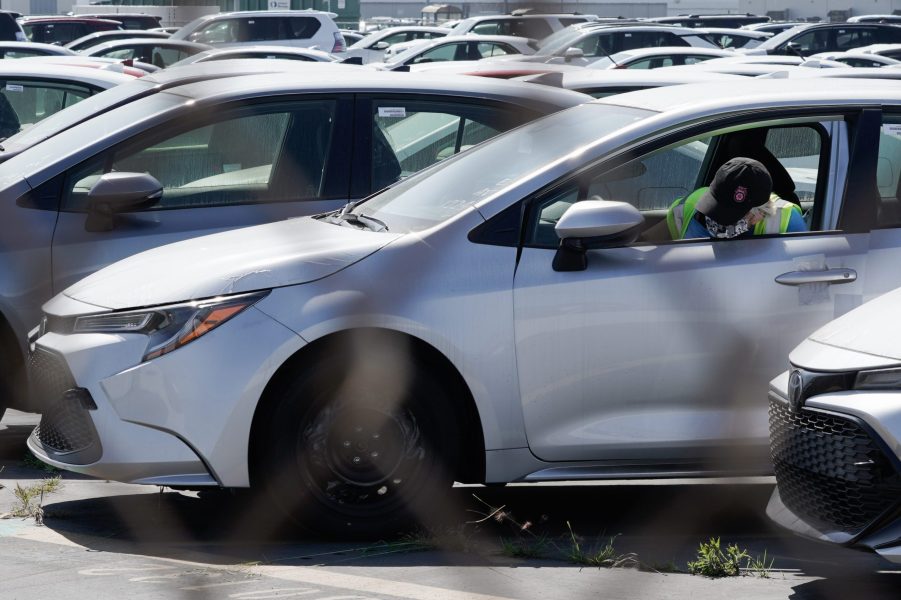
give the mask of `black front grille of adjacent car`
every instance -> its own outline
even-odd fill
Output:
[[[855,535],[901,500],[901,479],[893,463],[867,431],[853,419],[809,409],[793,413],[786,404],[771,399],[769,413],[771,450],[779,492],[782,502],[794,513],[814,525]]]
[[[64,361],[57,355],[39,347],[29,357],[28,373],[31,389],[42,408],[42,419],[33,434],[45,448],[57,453],[73,453],[83,451],[92,445],[96,437],[96,432],[83,400],[78,393],[71,393],[78,389]]]

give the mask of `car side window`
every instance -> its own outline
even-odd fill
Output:
[[[233,43],[239,41],[238,34],[238,19],[224,19],[210,24],[199,31],[190,35],[190,41],[209,44],[226,43]]]
[[[672,57],[653,57],[650,58],[639,60],[632,63],[627,66],[628,69],[652,69],[670,66],[674,65]]]
[[[880,200],[877,222],[877,227],[886,228],[901,227],[901,114],[886,114],[884,119],[880,134],[876,177]]]
[[[287,39],[310,39],[316,34],[321,27],[321,23],[318,19],[309,17],[290,17],[283,20],[287,29],[287,33],[284,37]]]
[[[451,43],[442,45],[427,51],[412,60],[412,64],[460,60],[469,60],[468,51],[468,42],[461,42],[457,43]]]
[[[482,42],[477,44],[477,52],[480,57],[483,58],[494,56],[499,56],[512,54],[516,53],[514,49],[504,44],[493,43],[489,42]]]
[[[554,227],[569,205],[581,200],[592,199],[626,202],[637,208],[646,220],[639,242],[673,242],[666,222],[667,214],[675,203],[697,189],[708,185],[718,166],[730,159],[741,156],[756,159],[765,165],[773,180],[773,193],[783,200],[800,205],[808,230],[816,230],[815,205],[825,189],[828,173],[821,173],[820,168],[829,146],[824,132],[814,123],[788,126],[752,127],[715,136],[701,137],[652,152],[614,168],[597,167],[579,175],[569,182],[532,201],[528,214],[526,238],[528,244],[543,247],[553,247],[558,243]]]
[[[70,84],[9,79],[11,80],[0,80],[0,94],[4,99],[0,108],[0,137],[8,137],[21,129],[25,129],[43,119],[92,95],[91,90],[82,86]]]
[[[500,35],[500,23],[497,21],[483,21],[472,28],[471,33],[483,35]]]
[[[413,39],[418,39],[416,38],[410,38],[409,34],[405,32],[401,32],[386,36],[378,41],[388,44],[389,47],[395,44],[404,42]]]
[[[257,17],[243,20],[243,31],[241,37],[241,41],[253,42],[254,41],[268,41],[277,40],[286,37],[286,33],[280,31],[280,26],[282,19],[276,18]]]
[[[198,127],[196,120],[149,133],[132,142],[94,157],[70,171],[67,176],[62,204],[64,211],[81,211],[85,209],[88,191],[101,174],[111,171],[149,173],[163,185],[163,195],[156,208],[169,209],[321,198],[334,123],[335,101],[317,100],[246,109],[221,115]]]
[[[381,189],[396,181],[490,138],[518,123],[518,118],[509,116],[500,109],[468,103],[390,99],[380,99],[373,102],[372,170],[372,192]]]
[[[875,33],[873,29],[869,28],[850,28],[848,29],[839,29],[836,34],[835,39],[835,51],[846,51],[875,43]]]

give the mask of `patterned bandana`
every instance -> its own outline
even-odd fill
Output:
[[[733,225],[724,226],[704,214],[706,228],[711,237],[716,238],[732,238],[737,237],[749,231],[751,226],[746,218],[743,218]]]

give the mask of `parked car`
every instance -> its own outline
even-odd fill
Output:
[[[14,375],[9,372],[22,357],[9,351],[38,317],[41,302],[100,266],[148,248],[209,232],[334,209],[371,193],[493,135],[537,117],[590,99],[586,96],[564,90],[493,80],[458,77],[420,78],[314,63],[293,62],[249,60],[201,63],[158,74],[91,99],[3,142],[8,173],[18,173],[8,192],[11,199],[0,212],[8,216],[5,259],[10,261],[0,282],[0,307],[3,313],[5,386]],[[97,226],[95,201],[89,198],[93,180],[123,177],[117,173],[137,171],[160,182],[163,192],[154,206],[110,204],[117,222]],[[35,252],[12,251],[20,246]]]
[[[795,64],[760,62],[751,63],[741,62],[733,62],[728,59],[714,59],[689,66],[675,67],[667,67],[661,70],[678,72],[683,71],[696,72],[701,71],[744,76],[749,77],[772,76],[788,76],[793,73],[816,70],[851,70],[848,66],[840,62],[816,59],[800,60]]]
[[[93,274],[46,303],[44,324],[34,333],[33,376],[47,407],[28,447],[48,464],[105,478],[161,485],[253,487],[269,491],[273,506],[316,529],[371,534],[393,531],[411,515],[428,514],[453,482],[513,482],[769,471],[767,418],[759,396],[792,347],[856,298],[865,300],[901,285],[895,253],[901,252],[901,223],[879,219],[874,141],[901,102],[897,84],[878,80],[849,89],[818,80],[788,80],[677,86],[634,92],[577,106],[515,129],[339,211],[198,238],[142,253]],[[671,241],[665,223],[667,206],[710,180],[722,162],[740,155],[766,163],[777,194],[801,205],[809,232],[748,238]],[[812,277],[842,286],[824,297],[802,287]],[[0,167],[0,180],[17,180],[11,161]],[[48,142],[72,145],[74,131]],[[132,199],[158,191],[134,186]]]
[[[346,57],[360,56],[365,64],[381,61],[385,55],[385,51],[396,44],[442,38],[449,33],[448,29],[440,27],[412,26],[405,26],[375,31],[347,48]]]
[[[27,39],[23,30],[17,21],[16,13],[12,13],[8,11],[0,11],[0,41],[23,42]]]
[[[47,56],[70,56],[76,53],[62,46],[32,42],[0,42],[0,57],[7,59],[14,59],[30,57]]]
[[[820,59],[834,61],[842,63],[851,67],[862,68],[879,68],[884,66],[901,64],[901,60],[879,54],[856,51],[849,51],[847,52],[838,52],[832,53],[828,52],[812,55],[811,59]]]
[[[183,40],[217,46],[223,46],[243,44],[250,45],[288,45],[320,49],[333,53],[345,52],[346,48],[343,38],[333,20],[334,13],[306,10],[302,11],[256,11],[221,13],[202,16],[187,24],[170,37],[174,40]]]
[[[123,29],[135,31],[155,29],[160,27],[161,17],[159,16],[140,13],[95,13],[93,14],[79,14],[78,17],[103,19],[115,21],[119,23]]]
[[[419,42],[405,51],[388,58],[382,63],[371,63],[367,66],[380,70],[390,70],[407,69],[414,65],[450,61],[476,61],[485,58],[502,56],[506,57],[523,55],[535,51],[533,41],[522,37],[507,36],[470,35],[468,36],[449,36],[435,40]]]
[[[64,45],[74,40],[94,32],[123,29],[118,22],[104,19],[58,16],[40,17],[23,17],[18,20],[28,41],[51,44]]]
[[[847,51],[877,43],[901,43],[901,27],[896,25],[872,23],[861,24],[851,23],[819,23],[799,26],[776,35],[753,49],[746,50],[746,52],[757,54],[775,54],[808,56],[823,52]]]
[[[585,23],[594,21],[597,17],[592,15],[563,14],[497,15],[477,16],[461,20],[450,31],[448,35],[464,35],[471,34],[516,36],[539,40],[543,39],[556,32],[575,24]]]
[[[710,48],[680,47],[655,47],[630,50],[616,53],[608,57],[602,57],[587,65],[587,69],[655,69],[670,66],[690,65],[717,58],[730,57],[736,54],[729,50]]]
[[[80,52],[97,45],[114,40],[147,38],[148,39],[165,39],[171,36],[163,32],[136,30],[112,30],[93,33],[69,42],[65,47],[76,52]]]
[[[754,48],[773,36],[772,33],[739,29],[717,28],[705,28],[699,31],[703,31],[702,36],[719,48],[744,48],[749,49]]]
[[[181,66],[201,62],[243,59],[272,59],[291,60],[307,62],[336,62],[342,59],[323,51],[306,48],[269,46],[240,46],[242,47],[218,48],[203,51],[183,59],[169,66],[172,67]]]
[[[847,19],[847,23],[865,23],[869,22],[884,23],[894,23],[896,24],[901,23],[901,15],[894,14],[892,15],[881,15],[875,14],[873,15],[862,15],[851,17]]]
[[[349,47],[355,43],[361,40],[365,37],[365,34],[355,30],[341,29],[339,31],[343,38],[345,43],[345,47]]]
[[[40,121],[58,112],[98,93],[121,84],[135,80],[130,76],[113,72],[81,67],[39,64],[27,60],[17,61],[4,61],[0,66],[0,81],[4,82],[0,90],[0,139],[4,140],[31,127]]]
[[[517,57],[513,59],[524,62],[563,63],[584,66],[599,58],[624,51],[657,46],[672,46],[716,48],[714,44],[703,38],[699,31],[687,28],[667,27],[652,24],[632,25],[624,24],[620,25],[590,24],[574,26],[556,33],[542,41],[539,49],[530,56]]]
[[[901,397],[901,354],[898,350],[897,312],[901,293],[897,290],[869,302],[811,334],[790,355],[791,368],[771,382],[769,392],[770,441],[777,483],[766,512],[777,524],[805,537],[874,552],[895,563],[901,563],[898,505],[901,498]],[[901,141],[897,134],[899,122],[896,117],[889,119],[895,126],[879,133],[879,219],[891,221],[897,218],[899,200],[898,175],[901,170]],[[877,269],[876,277],[883,277],[891,265],[873,256],[867,266]],[[870,235],[892,244],[896,243],[891,230],[873,231]]]
[[[159,68],[163,68],[194,55],[211,49],[210,45],[171,39],[122,39],[103,43],[89,48],[81,53],[85,56],[111,58],[119,60],[134,60],[151,64]]]
[[[649,18],[644,21],[683,27],[700,28],[712,27],[733,28],[758,24],[766,24],[770,22],[770,17],[762,15],[754,15],[750,13],[743,14],[725,14],[685,15]]]

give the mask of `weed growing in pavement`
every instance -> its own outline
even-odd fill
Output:
[[[764,550],[763,555],[754,557],[748,559],[747,565],[745,570],[749,573],[760,578],[769,578],[775,559],[771,558],[768,561],[767,551]]]
[[[746,550],[740,548],[734,544],[730,544],[724,551],[721,547],[721,540],[717,537],[701,543],[698,550],[697,560],[688,562],[687,566],[691,574],[714,578],[736,576],[740,575],[742,561],[749,561],[750,557]]]
[[[588,548],[584,548],[575,534],[568,520],[566,524],[570,534],[569,545],[565,550],[565,556],[569,561],[579,565],[599,567],[629,567],[638,565],[637,556],[633,553],[618,554],[614,546],[615,536],[610,537],[605,544]]]
[[[44,496],[58,491],[62,486],[62,484],[60,476],[44,479],[39,483],[24,487],[17,483],[13,492],[18,502],[9,515],[15,517],[33,517],[38,525],[42,524],[44,515],[43,506],[43,500]]]

